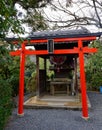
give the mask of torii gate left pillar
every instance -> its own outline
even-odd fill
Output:
[[[23,116],[24,114],[23,110],[24,96],[24,76],[25,72],[24,74],[25,70],[25,45],[26,44],[22,43],[22,47],[20,57],[20,74],[19,87],[19,96],[18,109],[18,114],[19,116]]]
[[[72,38],[68,40],[71,41],[78,41],[78,47],[76,48],[70,49],[66,49],[54,50],[54,54],[79,54],[80,74],[80,82],[81,86],[82,102],[82,116],[84,119],[88,119],[89,118],[88,115],[88,107],[87,103],[86,86],[85,76],[84,67],[84,53],[93,53],[98,51],[96,50],[98,49],[94,48],[83,47],[83,40],[94,40],[97,38],[95,37],[87,37],[85,38]],[[18,115],[22,116],[23,115],[24,115],[23,109],[24,97],[24,77],[25,61],[25,55],[48,55],[48,51],[46,50],[33,50],[35,51],[27,50],[25,48],[25,43],[22,43],[22,47],[21,50],[18,50],[14,52],[9,53],[13,56],[18,55],[20,55],[20,75],[19,96],[18,111]]]

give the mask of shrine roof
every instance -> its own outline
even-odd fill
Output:
[[[86,37],[95,36],[100,37],[98,36],[102,35],[102,32],[94,33],[90,33],[90,31],[88,31],[85,27],[85,29],[71,30],[58,30],[46,31],[34,32],[30,35],[29,36],[28,38],[33,40],[34,39],[47,39],[62,38],[75,38]]]
[[[28,40],[38,40],[41,39],[39,40],[43,39],[41,40],[45,39],[49,39],[64,38],[74,38],[89,37],[93,36],[100,37],[102,34],[102,32],[92,33],[85,28],[86,29],[71,30],[54,30],[50,31],[52,30],[48,31],[50,30],[46,31],[32,32],[28,37],[24,38],[21,39]],[[13,41],[18,40],[18,38],[6,38],[7,41]]]

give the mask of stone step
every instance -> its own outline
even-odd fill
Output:
[[[47,99],[40,99],[40,101],[43,101],[52,102],[50,101],[55,102],[70,102],[74,101],[78,102],[80,100],[78,99],[60,99],[62,98],[56,99],[51,99],[47,98],[49,99],[45,98]]]

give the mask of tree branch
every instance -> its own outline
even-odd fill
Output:
[[[94,8],[96,13],[97,19],[98,17],[100,27],[102,28],[102,25],[101,20],[98,13],[96,6],[95,0],[91,0],[93,1]]]

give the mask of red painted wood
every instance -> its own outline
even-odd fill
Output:
[[[78,48],[73,48],[75,49],[66,49],[54,50],[54,53],[52,54],[74,54],[78,53],[79,49],[78,51]],[[25,55],[48,55],[48,51],[46,50],[25,50]],[[10,55],[14,56],[19,55],[20,55],[21,51],[22,50],[18,50],[16,51],[10,52]]]
[[[73,41],[80,41],[78,40],[86,41],[95,40],[97,38],[95,37],[84,37],[80,38],[64,38],[54,39],[54,42],[60,42]]]
[[[76,41],[80,41],[78,40],[87,41],[94,40],[97,38],[94,36],[90,36],[92,37],[87,37],[73,38],[51,38],[55,41],[54,42],[64,42],[71,41],[69,42]],[[34,40],[24,40],[23,43],[28,44],[28,43],[33,44],[31,43],[36,44],[38,44],[39,42],[39,44],[43,43],[47,43],[49,41],[46,39],[37,39],[39,40],[36,39]],[[17,41],[13,41],[13,44],[17,44],[18,41],[16,40]],[[62,44],[63,44],[64,43],[62,43]]]
[[[66,49],[54,50],[54,53],[52,54],[71,54],[78,53],[78,49],[76,48],[74,49]],[[35,55],[33,54],[38,55],[48,55],[49,54],[47,50],[39,50],[35,51],[37,50],[32,51],[30,50],[26,50],[25,54],[26,52],[26,55]]]
[[[83,53],[94,53],[98,51],[97,48],[93,48],[83,47]]]
[[[15,56],[20,55],[21,51],[22,50],[18,50],[10,52],[11,57],[12,56]]]
[[[94,40],[97,38],[95,37],[83,37],[81,38],[56,38],[55,37],[54,42],[61,42],[74,41],[82,40],[84,41],[87,40],[85,41],[89,40],[87,41]],[[45,43],[49,40],[30,40],[30,43],[36,43],[34,44],[38,43],[36,44],[41,43]],[[27,41],[26,40],[26,42],[27,42]],[[62,44],[63,44],[63,43],[62,42]]]
[[[73,48],[75,49],[64,49],[54,50],[54,53],[52,54],[74,54],[79,53],[79,49],[77,48]],[[48,55],[48,51],[46,50],[25,50],[25,55]],[[97,50],[98,49],[94,48],[83,47],[83,53],[90,53],[94,52],[92,53],[97,52]],[[15,56],[20,55],[21,51],[22,50],[18,50],[16,51],[10,52],[10,55]]]
[[[82,101],[82,114],[84,118],[88,118],[88,109],[87,100],[86,87],[85,75],[84,64],[84,57],[83,50],[82,46],[83,48],[83,44],[81,40],[78,41],[79,52],[79,56],[80,70],[80,81],[81,87]]]
[[[24,95],[24,78],[25,64],[25,45],[23,42],[20,56],[20,75],[19,88],[19,96],[18,109],[18,115],[23,115],[24,114],[23,109]]]

